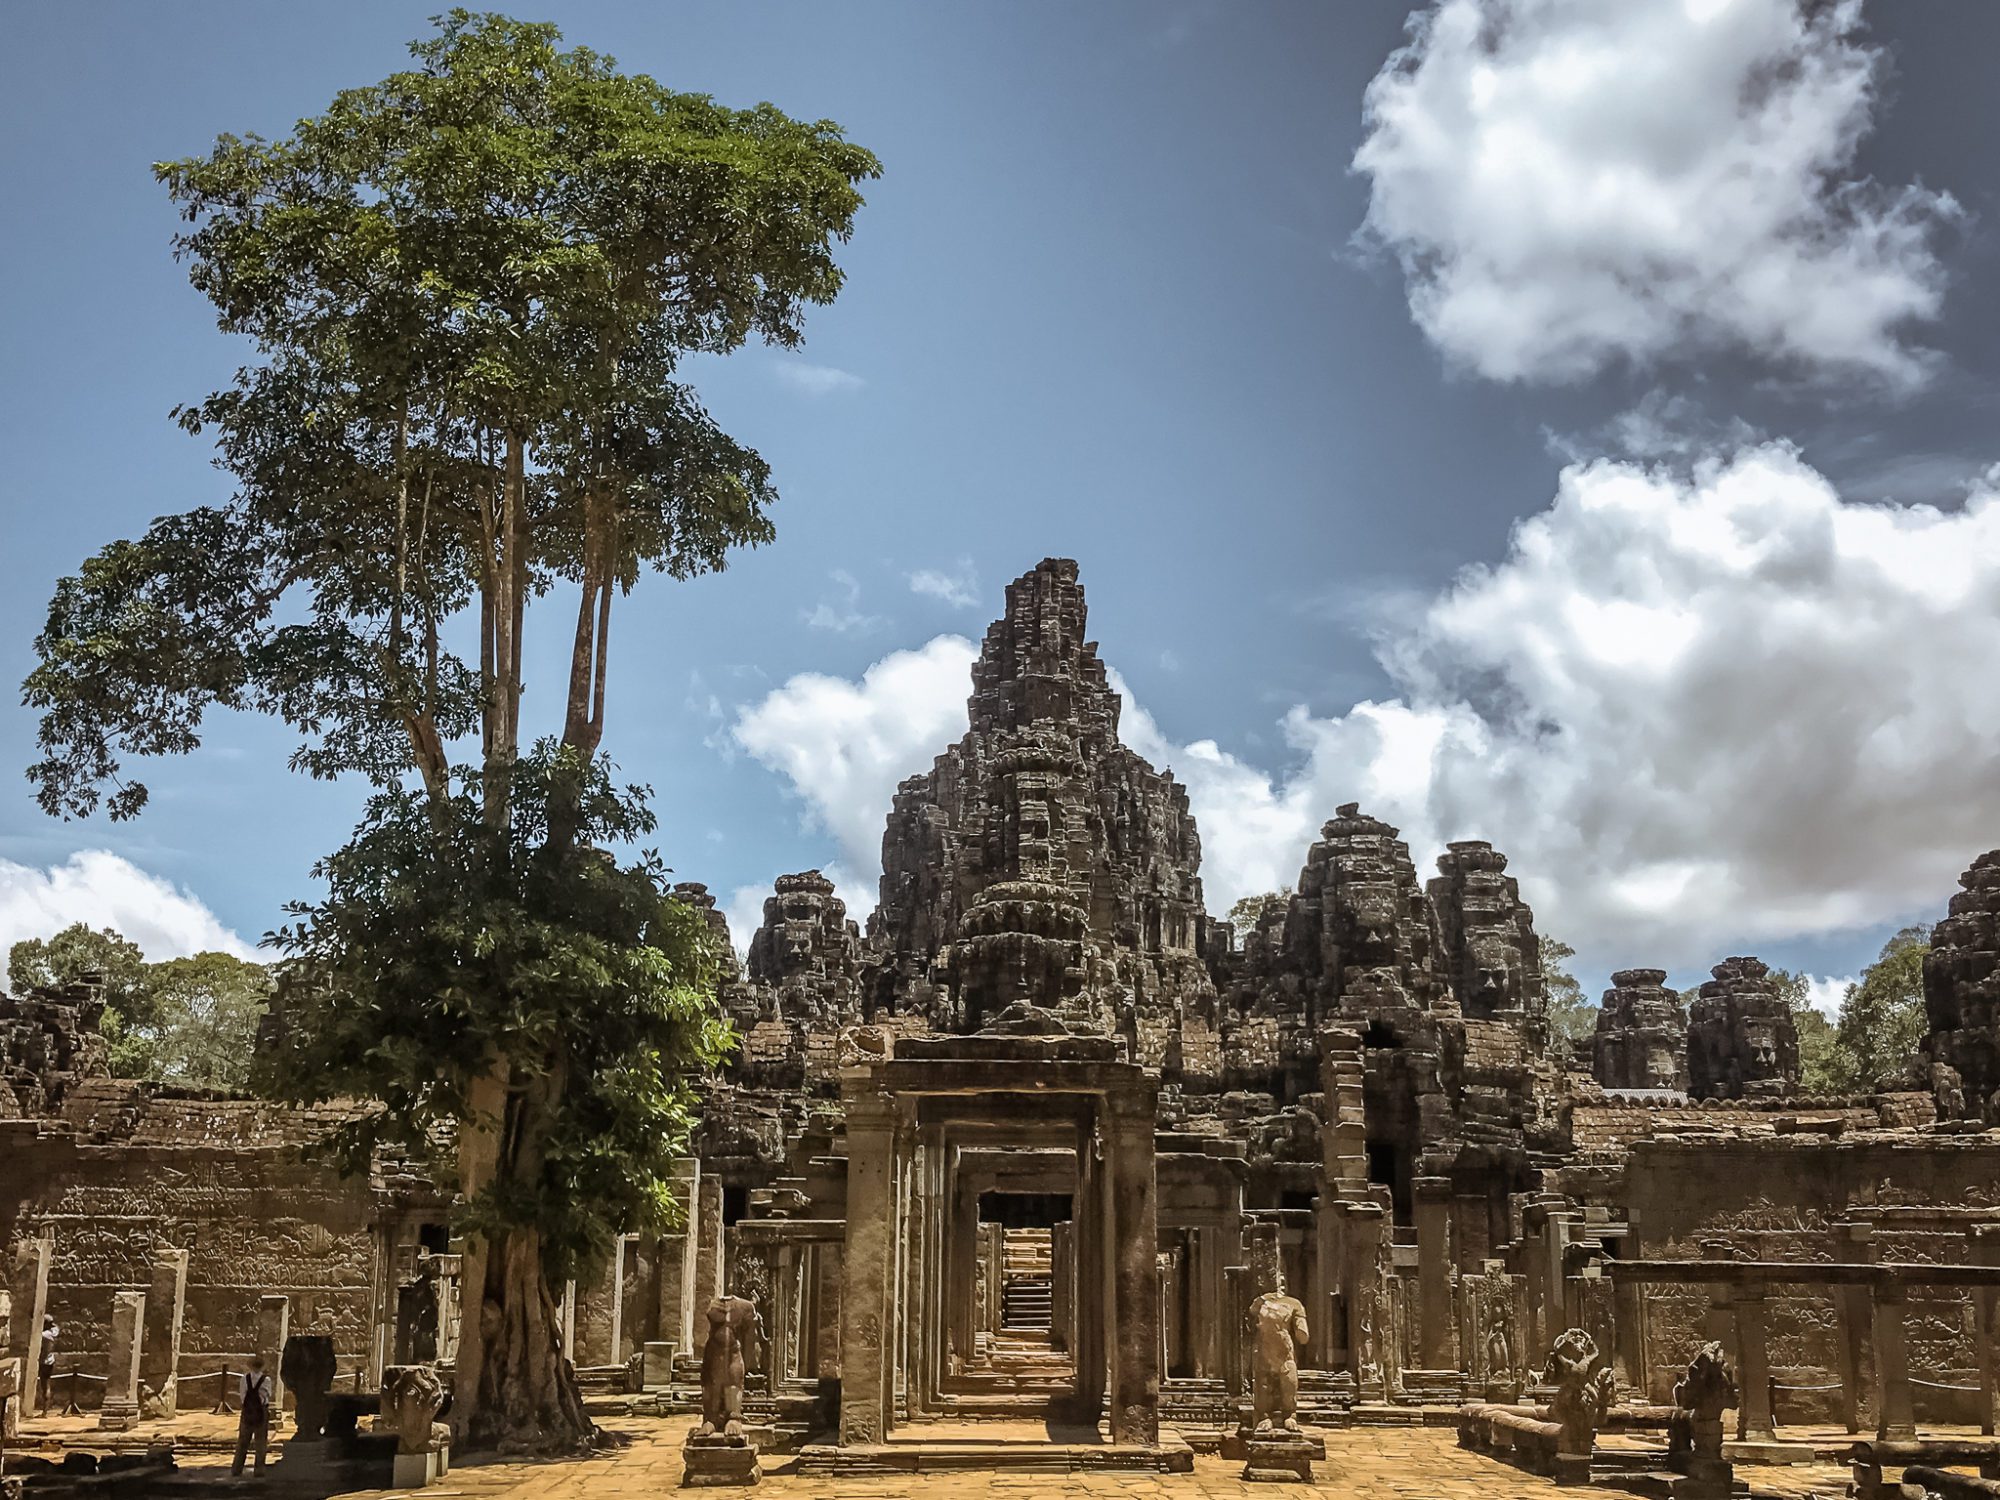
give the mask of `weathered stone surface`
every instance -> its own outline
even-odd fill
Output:
[[[1482,840],[1452,842],[1438,860],[1439,874],[1426,884],[1438,921],[1440,970],[1456,994],[1462,1014],[1475,1020],[1510,1019],[1546,1037],[1546,993],[1532,911],[1521,899],[1517,881],[1506,873],[1507,857]]]
[[[1714,966],[1711,979],[1702,984],[1690,1011],[1688,1046],[1689,1093],[1698,1098],[1770,1098],[1796,1092],[1800,1066],[1799,1047],[1791,1008],[1770,977],[1767,966],[1754,957],[1732,957]]]
[[[1931,947],[1924,964],[1924,996],[1928,1030],[1923,1049],[1941,1116],[2000,1122],[2000,850],[1980,855],[1960,877],[1961,890],[1951,897],[1947,916],[1933,928]]]
[[[81,983],[58,989],[33,988],[13,996],[0,991],[0,1119],[57,1115],[74,1083],[106,1074],[106,1052],[97,1027],[104,1008],[100,990],[95,984]]]
[[[1688,1087],[1688,1019],[1678,994],[1666,986],[1665,970],[1634,968],[1613,973],[1612,987],[1603,994],[1592,1042],[1593,1075],[1603,1087],[1617,1089],[1684,1090]]]

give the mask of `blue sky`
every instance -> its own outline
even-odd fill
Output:
[[[713,411],[775,466],[779,540],[711,579],[642,585],[618,622],[607,750],[656,791],[665,855],[741,913],[779,871],[832,864],[857,907],[870,899],[869,842],[896,776],[924,769],[963,708],[963,652],[999,608],[1001,586],[1046,554],[1078,558],[1103,654],[1129,688],[1134,742],[1191,780],[1216,898],[1295,872],[1317,823],[1353,797],[1408,829],[1422,866],[1443,837],[1492,837],[1595,990],[1612,968],[1659,960],[1684,984],[1724,954],[1747,951],[1824,976],[1851,975],[1899,922],[1940,915],[1955,872],[2000,838],[1989,677],[2000,567],[1967,489],[2000,454],[1993,440],[1995,103],[1982,75],[2000,19],[1978,0],[1868,10],[1815,33],[1781,0],[1638,0],[1629,8],[1483,1],[1512,30],[1485,83],[1448,46],[1471,0],[1447,0],[1400,90],[1367,95],[1406,33],[1403,5],[543,4],[528,12],[674,86],[838,120],[885,164],[843,257],[849,285],[794,357],[753,348],[698,373]],[[96,547],[226,487],[167,411],[225,382],[240,359],[169,254],[175,218],[148,167],[229,131],[269,133],[399,66],[430,5],[20,7],[0,62],[0,174],[12,212],[0,243],[1,675],[21,679],[52,583]],[[156,803],[136,824],[58,824],[0,785],[0,939],[101,909],[165,950],[263,933],[353,821],[361,790],[288,775],[280,727],[218,719],[201,754],[150,771]],[[1773,54],[1809,64],[1787,137],[1735,156],[1770,123],[1728,88]],[[1593,48],[1622,84],[1507,90]],[[31,715],[0,710],[0,773],[34,759]],[[1535,156],[1527,182],[1481,177],[1510,149]],[[1588,235],[1575,230],[1609,190],[1635,196]],[[1761,554],[1757,567],[1691,538],[1725,532]],[[1415,127],[1445,121],[1440,157]]]

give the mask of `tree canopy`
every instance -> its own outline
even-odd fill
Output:
[[[648,571],[681,578],[722,568],[733,549],[770,540],[775,487],[764,459],[716,425],[681,372],[686,356],[800,342],[805,311],[841,290],[836,259],[878,163],[834,125],[673,91],[586,48],[561,49],[556,28],[454,9],[412,47],[414,67],[337,97],[279,141],[223,135],[210,153],[155,168],[187,223],[176,243],[196,287],[255,352],[230,386],[177,412],[186,430],[211,437],[236,493],[106,547],[57,586],[24,696],[41,713],[37,795],[51,814],[134,816],[148,796],[129,761],[196,749],[213,708],[275,715],[298,732],[292,764],[319,778],[359,772],[377,791],[352,842],[320,865],[326,898],[294,907],[278,1004],[283,1046],[264,1077],[281,1098],[313,1099],[336,1087],[385,1101],[379,1128],[413,1138],[450,1123],[470,1227],[453,1417],[465,1442],[523,1448],[572,1447],[592,1431],[559,1350],[549,1270],[669,1210],[669,1167],[692,1117],[687,1074],[711,1062],[727,1034],[695,1000],[710,980],[702,939],[668,901],[659,857],[607,852],[651,831],[638,788],[617,791],[601,759],[614,606]],[[526,641],[543,618],[554,619],[566,665],[543,743],[523,731]]]
[[[1575,1043],[1586,1040],[1594,1035],[1599,1007],[1588,1000],[1581,984],[1568,969],[1568,961],[1575,957],[1575,950],[1569,945],[1547,934],[1540,934],[1539,953],[1547,997],[1550,1042],[1564,1063],[1568,1062],[1568,1049]]]

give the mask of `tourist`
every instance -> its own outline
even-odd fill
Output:
[[[239,1435],[232,1468],[232,1476],[242,1475],[246,1455],[254,1445],[254,1473],[261,1474],[264,1469],[268,1439],[272,1386],[262,1355],[251,1358],[249,1369],[244,1373],[239,1410]]]
[[[55,1371],[57,1346],[61,1330],[52,1315],[45,1315],[43,1325],[37,1372],[38,1386],[37,1411],[45,1417],[49,1412],[50,1394]]]

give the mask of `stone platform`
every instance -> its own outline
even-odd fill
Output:
[[[1092,1442],[1054,1442],[1029,1439],[963,1437],[897,1441],[876,1445],[809,1445],[800,1449],[790,1472],[802,1477],[848,1477],[891,1474],[926,1475],[987,1472],[1081,1474],[1095,1472],[1189,1473],[1193,1467],[1193,1449],[1172,1435],[1163,1433],[1160,1444],[1147,1446]]]

